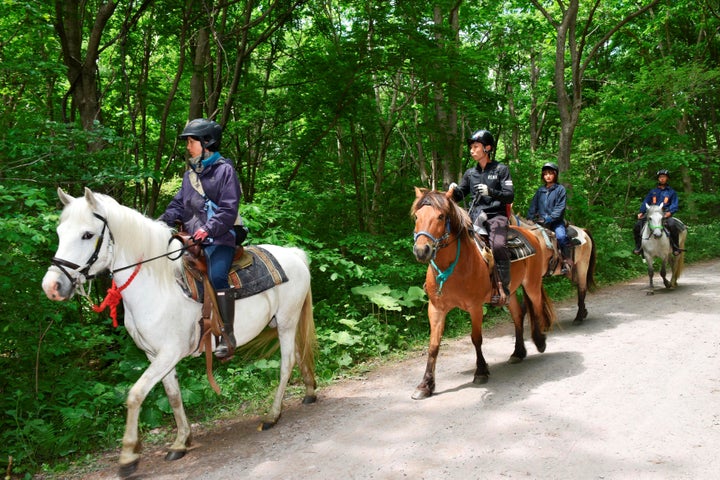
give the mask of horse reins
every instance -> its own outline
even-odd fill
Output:
[[[51,258],[51,264],[59,269],[71,282],[75,288],[80,284],[80,274],[87,280],[91,280],[97,278],[97,274],[92,275],[88,275],[90,269],[94,263],[98,260],[100,251],[105,237],[105,231],[108,231],[110,238],[109,249],[114,242],[114,238],[109,228],[107,219],[98,213],[92,214],[103,222],[103,227],[96,243],[94,251],[86,263],[84,267],[63,259],[56,257]],[[170,255],[186,250],[193,245],[184,245],[178,249],[119,268],[110,271],[111,278],[115,273],[140,266],[143,264],[166,257],[172,259]],[[66,267],[79,274],[75,279],[65,267]],[[174,237],[169,240],[172,241]]]

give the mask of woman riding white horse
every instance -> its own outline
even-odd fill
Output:
[[[201,337],[201,305],[187,297],[178,281],[182,262],[166,258],[172,231],[168,226],[121,205],[108,196],[95,194],[86,188],[84,197],[72,198],[58,188],[59,199],[65,204],[57,229],[59,245],[52,263],[41,284],[49,299],[60,301],[70,299],[78,289],[82,293],[85,282],[108,269],[112,275],[116,294],[121,295],[125,309],[124,324],[137,346],[144,351],[151,364],[129,391],[127,399],[127,419],[120,458],[120,475],[127,476],[134,472],[139,462],[138,418],[141,406],[148,393],[158,382],[162,381],[177,424],[177,436],[166,458],[172,460],[184,456],[191,441],[190,426],[185,414],[175,366],[182,359],[191,355],[197,355]],[[263,245],[266,250],[275,257],[289,280],[261,293],[235,301],[235,306],[243,325],[234,332],[238,345],[249,343],[269,326],[276,328],[281,350],[280,380],[269,416],[263,424],[264,429],[273,426],[280,416],[283,396],[294,365],[299,364],[305,386],[305,404],[315,400],[314,358],[315,338],[308,260],[302,249]]]

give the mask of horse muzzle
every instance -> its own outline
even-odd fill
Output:
[[[419,245],[416,242],[413,247],[413,252],[417,261],[426,264],[430,262],[434,257],[435,253],[435,249],[429,244]]]
[[[75,285],[69,280],[67,276],[52,268],[46,272],[46,273],[42,281],[42,288],[48,298],[54,301],[62,301],[70,299],[73,295],[75,291]]]

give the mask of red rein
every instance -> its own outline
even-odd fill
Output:
[[[106,297],[100,305],[91,305],[92,309],[97,313],[104,311],[108,306],[110,309],[110,315],[112,319],[112,324],[114,328],[118,328],[117,315],[117,308],[122,298],[121,292],[128,287],[140,270],[141,264],[138,264],[135,268],[131,276],[125,284],[118,288],[114,279],[111,281],[111,286],[107,291]]]

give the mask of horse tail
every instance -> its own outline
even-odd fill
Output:
[[[548,332],[557,318],[553,302],[543,286],[541,285],[540,289],[541,295],[541,300],[540,298],[542,314],[538,317],[535,307],[532,300],[529,295],[523,295],[523,299],[527,304],[526,308],[530,316],[531,325],[536,326],[540,332],[544,333]]]
[[[315,382],[315,356],[317,352],[318,345],[313,312],[312,288],[308,288],[305,300],[302,306],[297,328],[295,341],[296,345],[296,360],[299,367],[305,380],[306,384],[312,379],[313,387]]]
[[[583,230],[590,240],[591,248],[590,257],[588,263],[588,268],[586,276],[586,285],[589,291],[594,291],[597,287],[594,276],[596,265],[596,244],[590,232],[586,229]]]
[[[682,252],[676,257],[672,257],[674,262],[672,266],[673,276],[675,279],[679,278],[684,268],[684,258],[685,242],[687,234],[687,230],[683,230],[679,236],[679,246]]]

